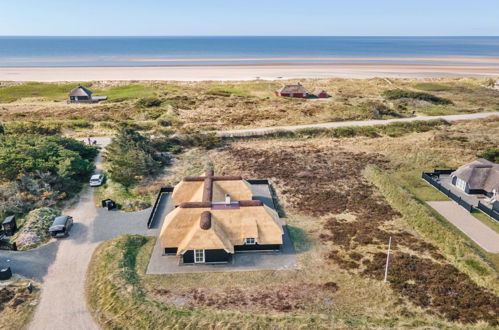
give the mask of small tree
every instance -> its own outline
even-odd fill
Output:
[[[148,137],[143,136],[135,130],[129,127],[123,127],[118,130],[117,135],[113,138],[112,142],[106,149],[105,158],[109,165],[109,174],[111,179],[128,187],[139,181],[145,177],[156,174],[160,171],[163,166],[169,163],[169,157],[156,151],[151,141]]]

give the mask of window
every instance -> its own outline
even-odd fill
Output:
[[[255,245],[256,243],[256,239],[254,238],[246,238],[244,243],[246,244],[244,245]]]
[[[466,189],[466,182],[463,180],[459,178],[457,178],[456,183],[456,187],[457,187],[462,190],[465,191]]]
[[[205,250],[194,250],[194,262],[197,263],[204,263],[205,261]]]

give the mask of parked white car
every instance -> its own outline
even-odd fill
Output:
[[[89,183],[91,187],[96,187],[102,185],[102,184],[104,180],[104,175],[100,174],[94,174],[96,175],[92,175],[92,176],[90,179]]]

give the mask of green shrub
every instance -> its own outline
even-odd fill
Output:
[[[10,134],[28,134],[51,135],[55,135],[60,133],[62,128],[62,122],[44,121],[17,121],[15,122],[10,122],[5,124],[5,133]]]
[[[479,158],[483,158],[488,160],[492,162],[499,163],[499,148],[490,148],[477,155]]]
[[[123,127],[119,129],[117,134],[106,148],[105,159],[109,164],[109,174],[111,179],[116,182],[128,187],[148,176],[154,175],[158,173],[164,165],[169,164],[169,157],[160,153],[155,149],[151,139],[142,135],[132,128],[128,127]]]
[[[406,90],[398,89],[392,90],[387,90],[382,93],[384,97],[389,100],[410,99],[426,101],[434,104],[447,105],[453,104],[451,100],[439,97],[428,93],[420,92],[415,92]]]
[[[94,169],[93,160],[98,151],[95,147],[87,146],[73,139],[56,136],[2,134],[0,138],[0,182],[6,182],[0,188],[0,213],[25,213],[34,208],[54,205],[59,201],[67,198],[79,191],[83,182],[87,180]]]
[[[136,103],[136,106],[141,107],[149,108],[152,107],[157,107],[161,106],[162,102],[162,100],[157,98],[151,97],[146,97],[148,98],[143,98],[139,99]]]

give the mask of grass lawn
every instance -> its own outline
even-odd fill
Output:
[[[11,280],[0,283],[0,329],[11,330],[27,329],[28,325],[32,318],[40,296],[39,284],[33,281],[34,289],[32,293],[29,293],[25,286],[31,281],[20,279],[15,280]]]
[[[492,229],[498,233],[499,233],[499,222],[486,214],[477,209],[474,209],[471,213],[473,216]]]

